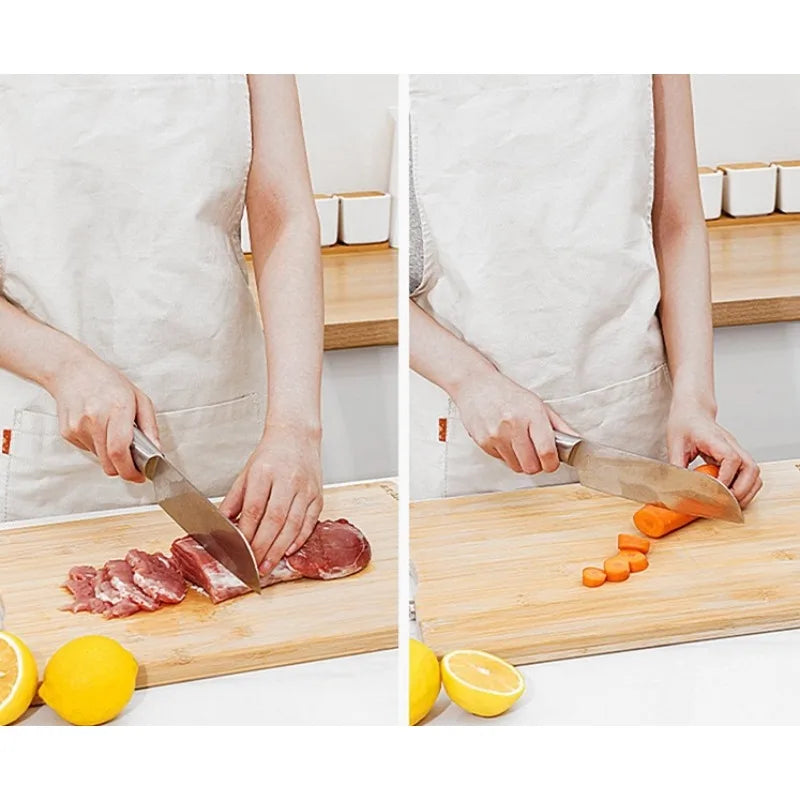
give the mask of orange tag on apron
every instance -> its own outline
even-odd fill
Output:
[[[9,429],[4,429],[2,433],[2,454],[8,455],[10,452],[11,439],[11,435],[12,431]]]
[[[439,418],[438,423],[438,438],[440,442],[447,442],[447,425],[448,421],[447,418]]]

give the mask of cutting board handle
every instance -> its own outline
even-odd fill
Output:
[[[582,439],[559,431],[554,431],[554,436],[557,450],[560,461],[566,464],[570,464],[571,457],[576,446],[582,442]]]
[[[138,470],[148,478],[152,479],[159,459],[163,457],[162,453],[146,435],[134,424],[133,438],[131,449],[134,463]]]

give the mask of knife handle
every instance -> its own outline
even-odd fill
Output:
[[[569,465],[575,447],[583,441],[582,439],[559,431],[554,431],[554,436],[557,450],[560,461]]]
[[[133,439],[131,447],[133,460],[137,469],[148,478],[152,479],[159,459],[163,457],[162,453],[144,433],[134,424]]]

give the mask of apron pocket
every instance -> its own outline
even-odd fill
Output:
[[[41,412],[19,409],[15,414],[9,453],[3,456],[4,467],[2,520],[9,521],[120,508],[154,503],[152,484],[134,484],[104,474],[95,456],[71,445],[60,436],[57,416]],[[157,417],[164,452],[199,490],[208,496],[224,495],[260,439],[263,427],[259,395],[251,394],[220,403],[159,413]]]

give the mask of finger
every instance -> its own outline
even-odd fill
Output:
[[[732,449],[721,451],[722,454],[712,453],[719,463],[719,469],[718,480],[726,486],[731,487],[742,464],[742,459],[739,453]]]
[[[260,566],[260,571],[265,575],[269,575],[285,554],[288,549],[298,537],[303,526],[308,508],[308,501],[296,494],[286,515],[284,524],[268,550]]]
[[[493,445],[506,465],[517,473],[522,473],[522,468],[509,442],[503,441],[497,441]]]
[[[750,493],[759,477],[759,468],[749,457],[745,457],[742,462],[742,465],[731,487],[731,491],[741,504]]]
[[[67,417],[59,420],[59,431],[63,439],[77,448],[87,452],[93,452],[91,438],[88,436],[88,441],[84,441],[76,425],[71,422]]]
[[[536,414],[529,424],[529,432],[542,468],[546,472],[551,473],[557,470],[560,464],[553,431],[549,417],[546,413]]]
[[[285,525],[294,497],[294,493],[289,493],[282,487],[275,486],[271,493],[262,518],[252,542],[254,553],[261,572],[264,574],[264,570],[271,571],[275,564],[268,565],[264,564],[266,555]]]
[[[299,533],[286,552],[287,557],[292,555],[298,551],[306,542],[313,532],[318,521],[322,509],[323,503],[320,497],[310,503],[306,512],[304,521]]]
[[[160,449],[162,448],[159,434],[159,430],[154,407],[149,397],[140,391],[136,389],[136,421],[139,427],[146,436]]]
[[[250,468],[245,481],[242,506],[238,521],[238,527],[252,545],[271,495],[272,487],[271,476]]]
[[[220,512],[231,520],[235,520],[241,513],[244,500],[244,491],[247,471],[245,470],[238,475],[219,507]]]
[[[545,404],[545,407],[549,422],[553,428],[562,432],[575,436],[581,435],[576,431],[558,414],[551,408]]]
[[[686,468],[689,462],[689,454],[686,449],[685,439],[681,436],[675,436],[667,440],[667,453],[669,463],[675,466]]]
[[[533,475],[541,472],[542,466],[527,430],[524,428],[520,431],[516,432],[511,441],[511,446],[519,464],[525,474]]]
[[[118,475],[126,480],[137,483],[144,483],[145,477],[136,468],[133,461],[131,450],[131,445],[133,438],[133,409],[129,408],[117,411],[110,417],[107,430],[106,447],[108,456]]]
[[[108,419],[101,422],[96,422],[92,423],[90,434],[92,442],[92,448],[100,463],[105,473],[110,476],[117,476],[117,471],[109,457],[106,448]]]
[[[749,493],[740,501],[740,505],[742,509],[746,508],[750,504],[757,494],[763,487],[763,483],[762,478],[758,477],[755,482]]]

